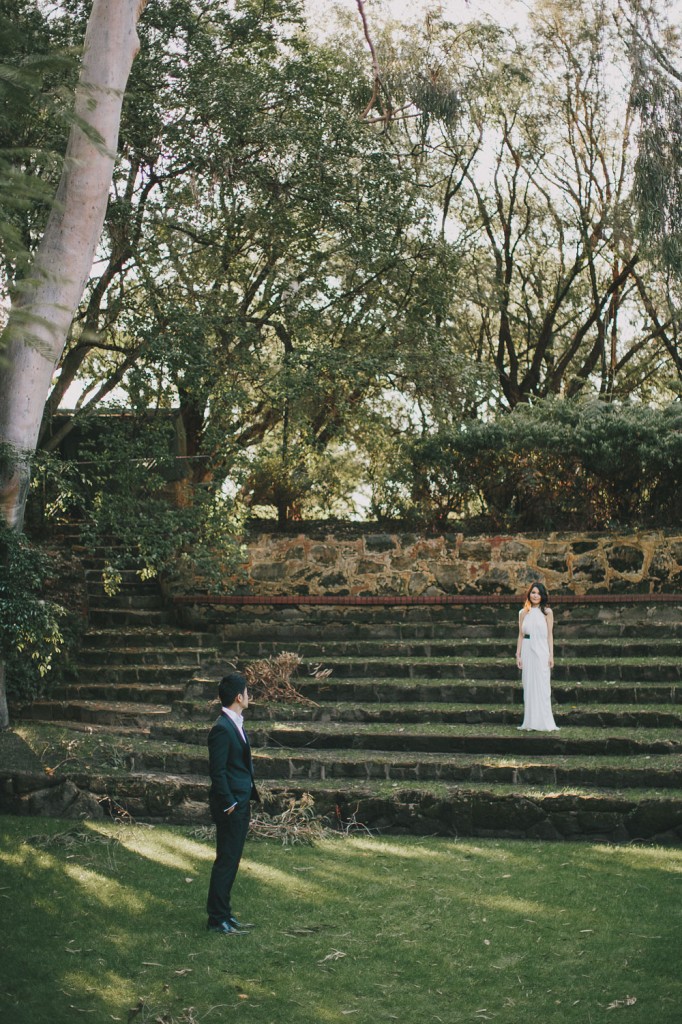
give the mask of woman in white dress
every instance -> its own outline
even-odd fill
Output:
[[[524,718],[520,730],[553,731],[557,730],[551,707],[550,674],[554,664],[553,651],[553,612],[548,606],[548,593],[543,583],[537,582],[532,584],[527,594],[523,608],[519,611],[519,628],[516,655],[517,667],[521,669],[524,698]]]

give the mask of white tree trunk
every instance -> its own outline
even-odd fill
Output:
[[[75,98],[75,113],[96,134],[94,139],[75,124],[71,129],[62,176],[55,202],[28,279],[12,304],[0,359],[0,516],[11,529],[21,530],[29,476],[29,459],[36,446],[45,401],[72,322],[92,266],[95,250],[102,232],[117,147],[123,96],[138,43],[136,25],[148,0],[94,0],[86,31],[81,72]],[[0,728],[7,726],[6,700],[0,672]]]

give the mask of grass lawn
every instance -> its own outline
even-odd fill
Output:
[[[499,1024],[583,1024],[621,1018],[631,1024],[678,1024],[682,1018],[682,849],[357,836],[322,841],[314,847],[283,847],[273,842],[249,842],[235,888],[235,912],[258,927],[248,936],[233,938],[206,933],[204,907],[213,846],[187,828],[106,824],[0,817],[0,905],[1,915],[0,1019],[5,1024],[64,1024],[77,1021],[176,1024],[242,1021],[254,1024],[357,1024],[495,1021]]]

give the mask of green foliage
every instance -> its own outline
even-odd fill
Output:
[[[34,0],[0,0],[0,264],[3,274],[10,283],[24,273],[30,253],[43,228],[53,198],[70,125],[74,122],[73,106],[73,87],[77,66],[73,47],[75,25],[63,15],[50,14]]]
[[[137,419],[115,412],[93,419],[84,428],[84,441],[81,450],[83,485],[81,500],[83,541],[91,547],[105,549],[108,561],[102,577],[106,590],[112,594],[119,588],[122,570],[134,565],[143,580],[160,576],[170,587],[191,581],[193,586],[216,591],[230,587],[238,579],[243,550],[235,538],[240,524],[233,503],[209,480],[200,486],[188,486],[189,466],[174,451],[176,437],[173,417],[148,415]]]
[[[30,700],[44,689],[56,658],[63,649],[62,624],[66,613],[64,608],[44,598],[44,582],[50,571],[49,558],[23,536],[0,526],[0,656],[6,663],[7,690],[9,698],[21,701]]]
[[[491,422],[471,421],[456,429],[403,440],[375,493],[375,511],[381,516],[413,519],[428,524],[443,524],[449,519],[483,514],[495,525],[504,528],[551,529],[562,527],[600,529],[615,526],[668,525],[679,520],[682,509],[682,406],[677,402],[660,410],[638,405],[619,406],[596,401],[545,400],[518,409]]]

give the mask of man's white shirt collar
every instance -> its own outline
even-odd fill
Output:
[[[246,740],[243,723],[243,716],[237,712],[225,707],[222,707],[222,712],[230,718],[235,723],[244,742],[246,742]]]

